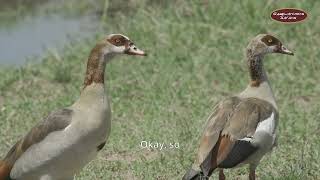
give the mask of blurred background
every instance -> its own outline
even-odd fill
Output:
[[[279,145],[263,159],[257,171],[258,179],[320,179],[320,157],[320,87],[319,82],[320,60],[320,0],[276,0],[256,1],[252,0],[232,1],[204,0],[67,0],[0,0],[0,157],[4,156],[11,146],[32,127],[52,110],[72,104],[80,94],[88,54],[97,41],[110,33],[121,33],[127,35],[140,48],[148,52],[149,56],[145,58],[119,57],[107,65],[106,76],[108,94],[111,98],[113,114],[111,135],[105,147],[98,157],[76,176],[76,180],[97,179],[181,179],[185,171],[192,163],[201,133],[206,119],[215,103],[227,96],[237,93],[244,89],[249,81],[244,52],[249,40],[260,33],[269,33],[279,38],[296,55],[292,57],[275,54],[266,57],[265,64],[276,97],[280,112],[279,133]],[[291,24],[284,24],[271,20],[270,15],[273,10],[286,7],[302,9],[308,13],[308,18],[303,22]],[[145,149],[140,146],[142,140],[154,143],[179,144],[179,147],[165,150],[155,149]],[[247,179],[247,169],[245,167],[226,172],[227,179]]]

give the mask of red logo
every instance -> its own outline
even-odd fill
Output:
[[[283,8],[285,9],[280,9],[276,10],[271,13],[271,17],[272,19],[280,22],[289,23],[299,22],[305,20],[307,17],[307,13],[302,10],[291,8]]]

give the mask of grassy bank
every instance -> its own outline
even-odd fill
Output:
[[[263,159],[257,171],[257,176],[261,179],[320,179],[320,137],[320,125],[319,121],[320,97],[319,73],[320,41],[320,2],[316,0],[286,1],[282,2],[274,1],[262,2],[245,0],[240,3],[231,3],[231,1],[187,1],[181,0],[156,2],[158,1],[133,1],[132,10],[128,13],[127,9],[113,9],[114,13],[105,15],[102,29],[95,39],[73,42],[67,45],[63,54],[49,53],[40,64],[30,63],[20,68],[0,67],[0,157],[3,157],[13,143],[52,110],[72,104],[79,95],[85,69],[85,62],[89,52],[99,38],[108,33],[115,32],[126,34],[142,49],[148,50],[149,56],[144,58],[121,56],[107,65],[106,84],[109,95],[112,100],[113,117],[111,134],[106,146],[95,160],[76,176],[76,180],[98,179],[180,179],[193,160],[202,128],[214,104],[225,97],[241,91],[248,84],[248,75],[245,63],[244,50],[249,40],[257,34],[267,32],[275,35],[295,53],[294,57],[278,55],[266,56],[265,65],[276,96],[280,112],[279,135],[279,146]],[[271,11],[283,7],[296,7],[308,12],[309,18],[302,23],[286,25],[272,21],[269,17]],[[153,150],[141,149],[140,144],[142,140],[164,143],[179,143],[179,149]],[[226,173],[228,179],[247,178],[247,168],[240,168]],[[110,1],[109,9],[117,5]]]

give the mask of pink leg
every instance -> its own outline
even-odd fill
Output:
[[[219,180],[225,180],[225,176],[223,170],[224,169],[219,169]]]
[[[249,180],[255,180],[256,178],[255,171],[256,167],[255,166],[251,166],[250,164]]]

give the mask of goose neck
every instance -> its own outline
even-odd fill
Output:
[[[268,81],[266,73],[264,69],[263,62],[263,55],[254,55],[249,52],[251,51],[248,51],[247,56],[248,62],[247,60],[249,70],[250,80],[250,86],[254,87],[258,87],[263,82]]]
[[[99,84],[104,84],[104,79],[106,63],[112,58],[111,54],[105,52],[104,47],[105,46],[97,44],[95,48],[93,48],[87,61],[87,67],[84,81],[84,85],[83,89],[85,89],[88,85],[89,87],[92,83]]]

